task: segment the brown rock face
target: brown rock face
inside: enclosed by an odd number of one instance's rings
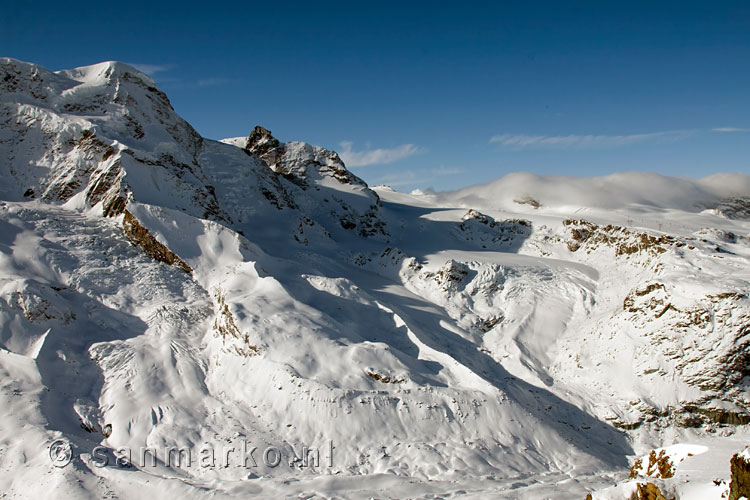
[[[636,487],[636,491],[632,494],[630,500],[674,500],[674,498],[667,498],[655,484],[651,483],[642,484],[638,483]]]
[[[188,273],[192,273],[192,268],[178,256],[161,243],[145,228],[140,223],[129,211],[125,210],[124,213],[123,228],[126,235],[130,240],[134,244],[141,247],[147,254],[158,261],[178,267]]]
[[[734,454],[730,461],[731,476],[729,500],[737,500],[742,497],[750,498],[750,462],[742,456],[738,454]]]
[[[284,147],[277,139],[273,137],[270,131],[261,126],[256,126],[248,137],[244,149],[247,152],[255,155],[262,159],[272,170],[276,171],[282,159],[284,152]]]
[[[308,168],[316,170],[319,174],[332,177],[342,184],[356,184],[367,187],[364,181],[347,170],[343,162],[335,151],[309,145],[302,146],[302,154],[289,143],[282,143],[275,138],[270,131],[261,126],[256,126],[246,140],[244,148],[245,152],[259,157],[270,169],[305,189],[309,188],[305,178],[309,174]],[[377,195],[372,193],[376,199]]]

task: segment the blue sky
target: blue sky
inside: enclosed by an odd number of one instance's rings
[[[626,170],[649,170],[667,174],[700,177],[717,172],[750,172],[750,2],[410,2],[263,2],[221,3],[219,8],[206,2],[17,2],[5,3],[0,21],[0,55],[38,63],[54,71],[113,59],[135,64],[148,71],[170,98],[176,110],[208,138],[243,136],[260,123],[282,140],[302,140],[340,151],[351,169],[371,184],[388,183],[400,190],[433,186],[441,191],[489,181],[512,171],[587,176]]]

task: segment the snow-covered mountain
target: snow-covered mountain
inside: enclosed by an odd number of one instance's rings
[[[515,173],[491,184],[451,193],[407,195],[382,187],[373,189],[348,170],[335,152],[300,142],[282,143],[260,126],[244,137],[217,142],[201,137],[175,110],[150,77],[123,63],[108,63],[52,73],[34,64],[0,58],[0,361],[3,414],[0,429],[0,491],[23,497],[140,498],[143,494],[228,497],[366,498],[371,496],[412,497],[582,498],[586,493],[625,479],[631,459],[651,449],[703,436],[742,433],[749,422],[750,310],[750,180],[741,174],[694,181],[636,173],[593,179],[545,178]],[[49,459],[50,443],[71,448],[71,465],[58,467]],[[190,452],[194,463],[172,463],[169,448]],[[214,463],[196,463],[206,449],[214,452]],[[306,448],[317,450],[321,459],[308,464]],[[144,449],[157,460],[143,462],[136,452]],[[128,468],[114,461],[132,451]],[[257,449],[248,466],[246,445]]]

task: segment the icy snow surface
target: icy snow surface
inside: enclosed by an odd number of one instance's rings
[[[696,181],[636,172],[595,179],[549,178],[518,174],[453,193],[406,195],[385,187],[369,188],[347,174],[335,153],[303,143],[280,144],[274,170],[261,157],[244,151],[245,138],[217,142],[203,138],[175,112],[151,79],[126,64],[107,63],[55,73],[12,59],[0,59],[0,406],[0,491],[10,498],[556,498],[626,498],[641,478],[627,480],[632,462],[662,448],[675,462],[676,474],[663,485],[683,498],[720,498],[729,474],[729,457],[747,444],[750,249],[748,176],[718,176]],[[70,447],[70,464],[53,463],[50,456]],[[191,455],[192,463],[175,463],[170,447]]]

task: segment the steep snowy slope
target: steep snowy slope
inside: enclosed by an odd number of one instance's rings
[[[0,199],[0,363],[3,407],[10,409],[0,421],[0,491],[24,497],[139,498],[146,494],[187,497],[369,497],[386,488],[392,497],[578,498],[627,474],[628,456],[704,431],[733,432],[747,422],[750,224],[743,218],[743,184],[708,189],[703,212],[687,208],[695,190],[672,193],[668,204],[619,202],[605,206],[577,195],[578,206],[538,196],[532,182],[517,190],[524,203],[494,204],[492,191],[417,197],[371,188],[345,168],[337,153],[299,142],[281,143],[260,126],[244,138],[217,142],[199,137],[146,75],[118,62],[54,73],[13,59],[0,59]],[[71,465],[56,467],[49,456],[70,445]],[[191,456],[192,462],[175,463],[170,448]]]

